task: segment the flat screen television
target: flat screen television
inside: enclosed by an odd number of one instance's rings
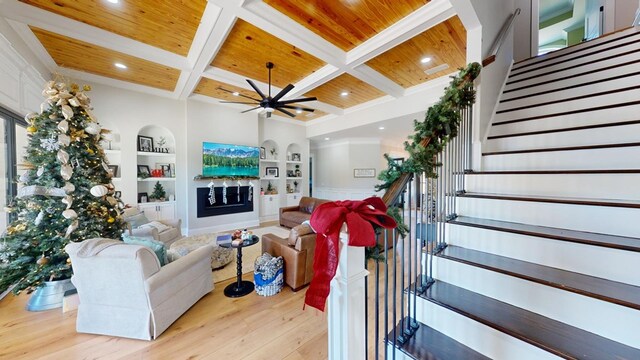
[[[217,177],[234,176],[259,177],[259,147],[203,142],[203,177]]]

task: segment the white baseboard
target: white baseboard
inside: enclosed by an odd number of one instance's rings
[[[187,236],[202,235],[204,234],[220,232],[253,227],[256,227],[260,225],[260,220],[252,220],[248,221],[234,223],[230,223],[209,227],[201,228],[189,229],[185,232]]]
[[[10,286],[7,290],[6,290],[2,293],[0,295],[0,302],[5,297],[11,292],[15,285]]]

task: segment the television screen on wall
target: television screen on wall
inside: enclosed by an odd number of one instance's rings
[[[210,177],[240,176],[255,177],[259,177],[259,148],[255,147],[239,145],[234,145],[217,143],[203,142],[203,177]]]

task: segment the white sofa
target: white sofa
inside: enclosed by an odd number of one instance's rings
[[[155,228],[151,227],[132,227],[130,219],[140,214],[143,214],[138,208],[127,208],[123,214],[123,218],[127,224],[129,232],[132,236],[147,238],[163,242],[168,250],[172,243],[182,238],[183,236],[181,232],[181,219],[160,220],[159,222],[169,227],[170,228],[160,232]]]
[[[80,303],[78,309],[76,326],[77,332],[108,335],[145,340],[155,339],[202,297],[213,290],[213,282],[211,272],[211,256],[213,248],[209,246],[204,246],[173,262],[162,267],[153,251],[143,246],[125,244],[120,241],[99,238],[68,244],[65,248],[70,257],[74,273],[72,280],[78,291]]]

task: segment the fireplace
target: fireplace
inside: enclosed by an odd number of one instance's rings
[[[215,203],[211,204],[209,198],[210,188],[206,187],[201,188],[197,188],[197,218],[231,214],[247,212],[252,212],[254,208],[254,203],[253,199],[249,199],[249,186],[240,186],[240,196],[238,197],[238,186],[230,186],[225,189],[227,189],[227,200],[226,205],[223,201],[223,187],[215,187]]]

